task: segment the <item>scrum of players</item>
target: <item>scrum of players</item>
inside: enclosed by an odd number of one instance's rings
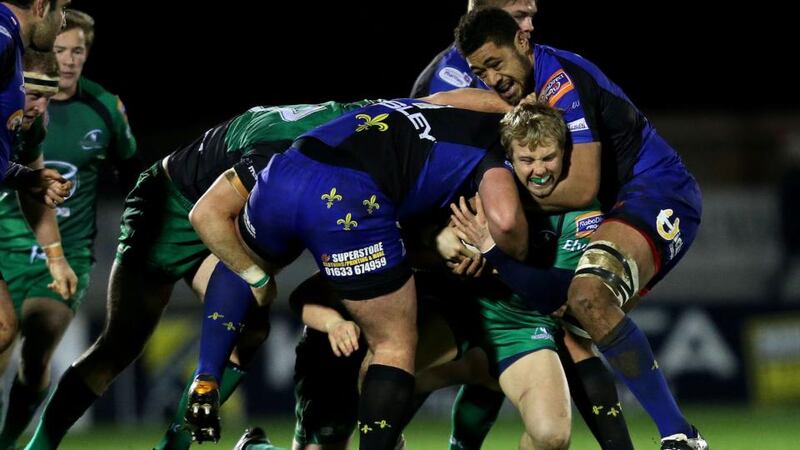
[[[219,407],[233,392],[269,331],[269,309],[276,296],[275,275],[308,249],[320,270],[290,294],[290,306],[307,327],[295,351],[296,429],[291,449],[346,449],[357,432],[361,450],[406,448],[403,430],[430,393],[446,386],[461,386],[453,408],[450,449],[480,449],[506,397],[519,412],[524,425],[519,449],[562,449],[570,447],[572,401],[602,449],[633,449],[616,391],[616,380],[626,384],[658,428],[661,450],[708,449],[707,442],[679,410],[644,335],[626,313],[672,269],[691,246],[701,220],[699,186],[674,151],[626,96],[598,67],[576,54],[537,43],[532,35],[535,0],[471,0],[455,32],[456,40],[422,71],[409,98],[255,107],[222,122],[143,171],[121,100],[81,74],[94,38],[93,19],[67,6],[68,0],[15,0],[0,3],[5,85],[24,85],[24,100],[11,87],[1,94],[10,130],[2,138],[4,197],[19,197],[20,205],[0,204],[0,320],[0,368],[5,371],[12,348],[19,339],[23,361],[12,385],[0,439],[0,448],[14,448],[50,386],[49,363],[54,350],[84,296],[91,269],[98,160],[111,160],[131,189],[125,200],[119,243],[108,287],[106,324],[98,340],[62,375],[25,449],[56,449],[72,425],[140,354],[159,321],[174,285],[183,277],[204,303],[200,353],[196,370],[157,449],[187,449],[193,442],[218,441],[221,431]],[[236,449],[277,449],[257,426],[244,432]],[[87,147],[104,157],[85,158]]]

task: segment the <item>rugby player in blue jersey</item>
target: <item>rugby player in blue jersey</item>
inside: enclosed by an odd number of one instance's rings
[[[9,0],[0,3],[0,181],[4,181],[7,187],[26,192],[51,207],[63,202],[70,192],[71,184],[56,171],[51,169],[34,170],[10,161],[14,136],[24,120],[25,93],[22,64],[24,51],[28,47],[41,51],[51,51],[58,32],[64,24],[64,8],[72,0]],[[0,352],[4,351],[14,340],[18,326],[7,286],[0,273]]]
[[[593,350],[591,341],[567,332],[559,340],[559,353],[567,375],[573,400],[587,425],[603,448],[627,449],[632,447],[623,414],[601,415],[595,413],[600,405],[618,404],[618,396],[613,376]],[[464,385],[457,395],[452,416],[451,448],[455,448],[453,442],[457,442],[460,450],[479,448],[500,410],[504,397],[501,393],[492,391],[478,385]],[[491,89],[471,71],[467,62],[454,43],[433,59],[418,77],[412,89],[411,97],[418,97],[463,88]],[[539,10],[535,0],[469,0],[467,12],[486,7],[498,7],[509,13],[517,23],[521,32],[529,39],[534,29],[533,18]],[[485,106],[478,104],[464,104],[469,109]],[[478,93],[472,92],[471,99]]]
[[[468,87],[473,88],[489,89],[481,80],[472,73],[466,60],[453,43],[434,58],[418,77],[412,88],[410,97],[417,98],[427,96],[439,92]],[[491,6],[501,8],[511,14],[518,24],[521,31],[529,36],[534,29],[532,21],[537,12],[537,4],[535,0],[468,0],[468,11]]]
[[[310,249],[322,273],[344,301],[346,308],[360,327],[374,355],[364,381],[359,409],[361,449],[392,449],[404,426],[413,391],[414,354],[416,345],[416,299],[413,279],[397,220],[439,209],[461,193],[478,190],[490,206],[487,214],[492,232],[500,247],[521,259],[527,250],[527,227],[513,180],[504,163],[498,139],[499,116],[435,105],[417,100],[400,99],[382,102],[353,112],[301,136],[287,152],[275,156],[261,174],[240,215],[241,199],[230,199],[238,191],[227,179],[221,177],[194,207],[190,218],[202,240],[231,270],[256,288],[256,297],[269,302],[263,290],[277,270],[293,261],[305,247]]]
[[[569,289],[567,309],[591,336],[618,376],[630,389],[657,425],[662,438],[662,450],[707,449],[707,444],[679,409],[656,362],[646,337],[625,312],[675,266],[691,245],[699,227],[702,207],[699,187],[679,157],[623,92],[592,63],[573,53],[531,43],[512,18],[504,10],[489,8],[471,12],[463,17],[456,31],[458,49],[465,55],[473,72],[510,104],[516,104],[533,93],[539,101],[563,110],[572,142],[569,171],[561,180],[533,169],[538,163],[519,139],[512,139],[515,170],[534,200],[545,210],[566,210],[584,206],[599,197],[606,218],[594,233]],[[540,311],[560,309],[561,304],[541,305]]]

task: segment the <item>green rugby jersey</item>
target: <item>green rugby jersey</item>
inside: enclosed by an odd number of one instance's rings
[[[15,190],[2,186],[0,190],[0,249],[25,248],[29,242],[32,233],[25,220],[19,207]],[[12,160],[20,164],[26,165],[36,160],[42,153],[42,143],[46,135],[46,130],[43,117],[38,117],[27,131],[20,129],[16,132],[12,146],[13,150]]]
[[[111,162],[117,163],[133,157],[137,149],[135,140],[128,124],[124,106],[119,98],[96,83],[82,77],[79,81],[76,94],[69,99],[62,101],[51,100],[48,109],[49,120],[46,138],[42,144],[46,167],[58,170],[63,176],[73,182],[71,196],[56,209],[62,241],[65,248],[90,249],[96,232],[95,220],[98,174]],[[37,244],[33,234],[28,230],[27,237],[14,239],[13,246],[8,244],[8,236],[0,233],[0,241],[3,248],[30,248]],[[21,231],[17,229],[13,234],[17,234]]]
[[[530,233],[529,240],[528,264],[542,269],[553,268],[574,271],[583,252],[590,240],[590,236],[599,226],[603,219],[599,201],[595,200],[591,206],[585,209],[550,215],[539,214],[528,217]],[[511,306],[524,309],[522,301],[516,294],[512,294],[508,301]]]
[[[286,150],[297,137],[348,112],[372,103],[369,99],[351,103],[328,102],[319,104],[307,104],[267,107],[257,106],[234,118],[210,129],[200,138],[191,144],[172,153],[167,166],[170,178],[184,196],[192,202],[196,202],[199,198],[224,171],[233,167],[246,188],[251,189],[255,184],[257,173],[263,169],[273,154]]]

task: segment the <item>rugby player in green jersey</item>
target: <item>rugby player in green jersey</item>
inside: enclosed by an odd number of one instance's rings
[[[519,448],[559,449],[568,447],[570,435],[570,406],[564,375],[556,350],[555,336],[558,331],[557,319],[532,311],[526,297],[494,288],[468,290],[478,293],[470,304],[478,317],[468,338],[487,354],[490,373],[497,377],[502,390],[520,412],[526,427]],[[526,263],[531,266],[530,284],[535,290],[537,301],[547,303],[566,298],[567,287],[589,237],[603,219],[597,202],[589,209],[549,215],[538,212],[528,215],[531,231],[529,257]],[[560,112],[543,105],[531,105],[539,127],[529,135],[531,148],[537,149],[525,160],[535,167],[535,176],[544,179],[560,179],[563,169],[566,128]],[[462,197],[459,207],[453,207],[454,230],[459,238],[474,245],[498,270],[502,280],[507,274],[508,262],[498,256],[487,227],[479,196],[473,213]],[[597,405],[599,409],[619,411],[619,404]],[[432,375],[423,373],[419,376],[421,385],[426,385],[425,378]],[[442,368],[438,368],[435,377],[442,378]],[[504,121],[504,133],[508,123],[509,114]],[[451,443],[451,448],[458,448],[458,443]]]

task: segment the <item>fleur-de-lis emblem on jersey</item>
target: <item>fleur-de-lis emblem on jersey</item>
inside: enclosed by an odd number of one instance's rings
[[[375,421],[374,424],[379,426],[378,427],[381,429],[387,428],[391,428],[391,425],[385,420],[381,420],[379,421]]]
[[[227,322],[223,323],[223,326],[229,331],[236,331],[237,328],[234,323],[229,321],[230,322]]]
[[[378,115],[373,118],[366,114],[357,114],[354,118],[364,120],[365,122],[361,124],[356,128],[356,132],[360,132],[368,129],[372,127],[377,127],[379,131],[383,132],[387,131],[389,127],[388,124],[381,122],[384,120],[390,115],[386,113]]]
[[[651,370],[655,370],[659,369],[659,366],[656,360],[653,360],[653,365],[651,366]]]
[[[327,208],[330,209],[335,201],[340,201],[344,198],[339,194],[338,195],[337,190],[334,186],[330,191],[330,192],[322,195],[320,200],[325,200]]]
[[[604,407],[602,406],[594,405],[593,404],[592,409],[593,414],[598,415],[600,414]]]
[[[364,434],[366,434],[371,431],[373,429],[366,424],[364,424],[364,425],[360,427],[360,431]]]
[[[376,195],[373,194],[369,199],[365,200],[362,201],[362,204],[367,207],[367,212],[371,215],[373,211],[373,210],[380,209],[380,205],[376,202]]]
[[[218,313],[218,312],[214,312],[210,315],[206,317],[215,321],[221,318],[224,318],[224,315]]]
[[[616,408],[612,407],[613,408],[610,408],[606,414],[607,416],[611,416],[616,417],[620,414],[620,410]]]
[[[348,212],[345,217],[344,219],[339,219],[337,220],[337,224],[342,225],[344,226],[343,230],[347,231],[350,231],[351,227],[356,227],[358,226],[358,222],[354,220],[352,220],[352,214]]]

